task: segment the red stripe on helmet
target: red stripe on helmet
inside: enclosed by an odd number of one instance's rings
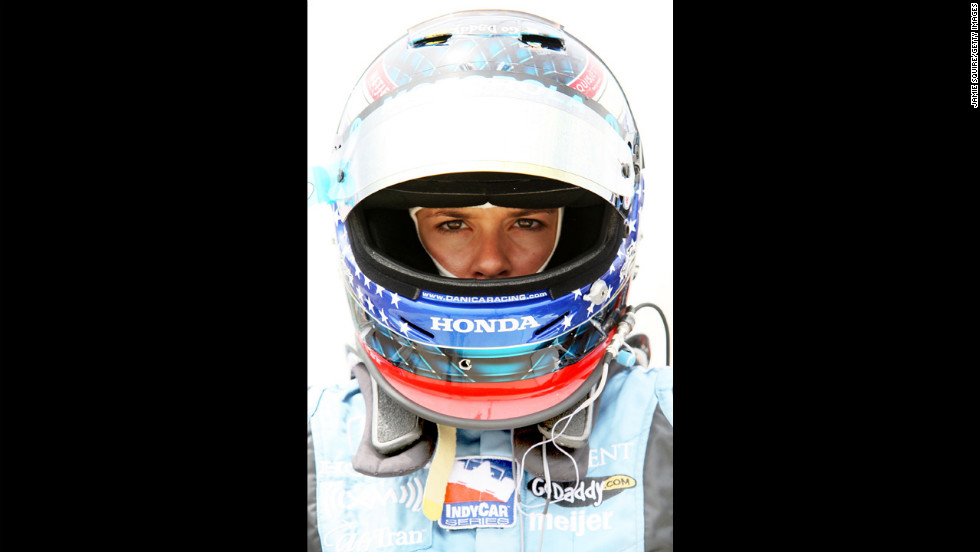
[[[527,416],[543,411],[560,403],[582,386],[592,373],[615,334],[615,330],[607,336],[604,342],[575,363],[549,374],[524,380],[486,383],[444,381],[417,375],[395,366],[369,347],[363,347],[380,373],[391,386],[407,399],[427,409],[446,416],[472,420],[505,420]]]

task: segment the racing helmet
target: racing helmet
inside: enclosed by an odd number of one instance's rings
[[[426,420],[461,428],[494,429],[522,427],[552,418],[583,400],[600,380],[600,362],[622,316],[633,271],[644,185],[641,141],[625,95],[611,72],[593,51],[554,22],[528,13],[506,10],[474,10],[451,13],[418,24],[384,50],[366,69],[348,98],[327,163],[312,169],[317,201],[327,201],[336,217],[336,233],[348,301],[367,368],[376,385],[405,409]],[[564,208],[559,242],[546,268],[535,274],[496,279],[450,278],[439,274],[420,242],[409,209],[420,207],[464,207],[488,204],[505,207]]]

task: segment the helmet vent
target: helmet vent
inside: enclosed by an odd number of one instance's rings
[[[407,320],[403,318],[400,318],[407,326],[422,334],[426,336],[430,339],[434,338],[433,334]]]
[[[534,331],[533,336],[536,337],[541,334],[547,331],[552,327],[564,319],[564,317],[568,315],[570,311],[566,311],[566,312],[558,316],[553,320],[547,324],[540,328]]]
[[[413,48],[435,45],[440,45],[445,44],[452,35],[452,34],[446,33],[442,34],[430,35],[414,41],[412,45]]]
[[[563,40],[561,38],[543,35],[531,34],[521,34],[521,42],[522,42],[531,46],[544,48],[552,50],[561,51],[565,49]]]

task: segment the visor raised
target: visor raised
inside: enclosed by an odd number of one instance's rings
[[[425,176],[458,172],[510,172],[555,179],[587,189],[615,205],[616,197],[630,197],[633,193],[633,155],[613,116],[604,117],[578,97],[562,93],[535,80],[519,80],[509,76],[474,75],[462,78],[446,78],[413,86],[409,93],[398,94],[377,106],[372,106],[350,125],[348,133],[335,151],[338,180],[330,189],[331,200],[337,201],[342,218],[363,198],[385,187]]]

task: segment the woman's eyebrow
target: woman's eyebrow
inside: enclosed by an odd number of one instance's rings
[[[465,218],[465,213],[461,211],[450,209],[436,209],[431,212],[430,217],[440,217],[461,218]]]
[[[515,216],[519,217],[538,214],[551,214],[556,213],[559,209],[552,208],[550,209],[527,209],[521,210],[515,213],[510,213],[509,212],[510,216]]]

